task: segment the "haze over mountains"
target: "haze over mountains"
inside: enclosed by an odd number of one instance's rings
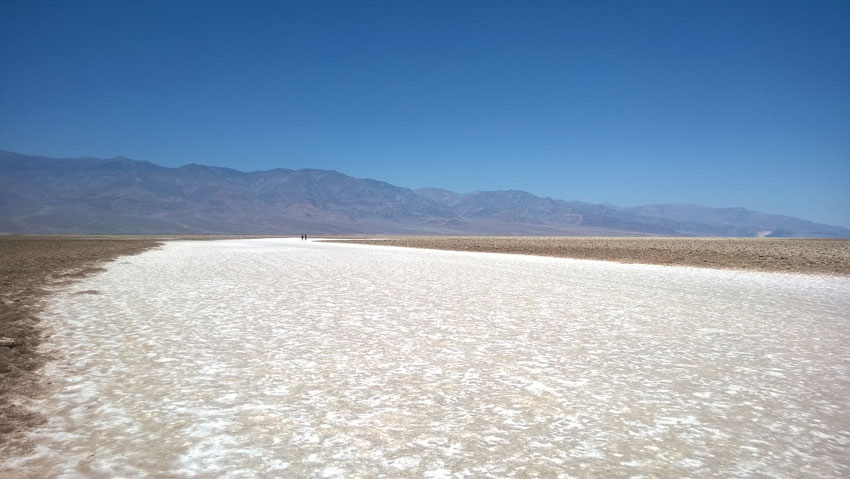
[[[699,206],[662,204],[625,208],[540,197],[521,191],[478,191],[464,195],[436,188],[407,189],[376,180],[354,178],[335,171],[310,169],[249,172],[192,164],[173,169],[121,157],[105,160],[91,158],[57,159],[0,151],[0,233],[31,234],[283,234],[372,234],[605,235],[764,236],[801,237],[850,237],[848,228],[814,223],[799,218],[761,213],[740,208],[708,208]]]

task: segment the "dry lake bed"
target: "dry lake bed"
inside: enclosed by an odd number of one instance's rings
[[[53,359],[44,368],[45,392],[29,405],[47,420],[26,434],[33,447],[18,456],[0,458],[1,477],[685,477],[849,477],[850,467],[850,277],[664,266],[516,255],[399,248],[280,239],[177,242],[108,264],[104,271],[54,291],[41,313],[42,326],[53,334],[41,347]]]

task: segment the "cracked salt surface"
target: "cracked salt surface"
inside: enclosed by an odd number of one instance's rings
[[[850,279],[739,272],[504,255],[405,249],[276,239],[177,243],[111,264],[106,271],[54,296],[44,318],[56,333],[49,342],[59,356],[46,370],[53,389],[36,405],[50,420],[31,435],[38,446],[29,457],[7,458],[0,471],[4,477],[572,477],[591,476],[850,477]],[[73,294],[90,289],[104,294]]]

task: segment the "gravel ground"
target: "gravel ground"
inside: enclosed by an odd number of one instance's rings
[[[711,238],[596,238],[574,237],[490,237],[423,236],[409,237],[355,238],[344,240],[366,244],[448,250],[506,253],[650,264],[690,266],[712,268],[780,272],[850,275],[850,239],[827,240],[823,239]]]

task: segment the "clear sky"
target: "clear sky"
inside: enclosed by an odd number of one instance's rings
[[[666,202],[686,202],[718,207],[739,206],[850,227],[850,3],[846,1],[619,1],[615,2],[383,1],[68,1],[0,0],[0,149],[56,157],[121,155],[167,166],[197,163],[230,167],[244,171],[277,168],[323,168],[409,187],[435,186],[457,191],[519,189],[554,198],[629,206]]]

